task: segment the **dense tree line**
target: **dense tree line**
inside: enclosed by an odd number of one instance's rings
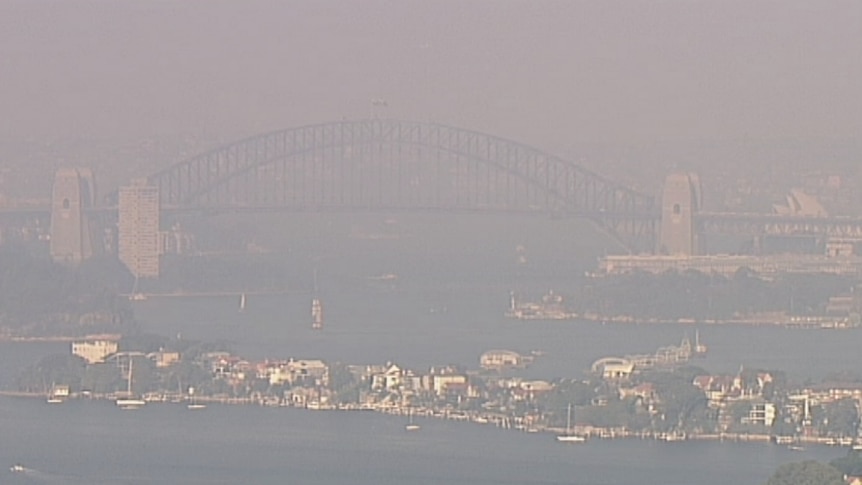
[[[822,314],[830,297],[849,292],[855,281],[850,277],[827,274],[786,274],[767,281],[746,269],[741,269],[730,277],[693,271],[678,272],[670,271],[660,274],[639,272],[593,280],[592,284],[583,286],[575,295],[569,306],[580,313],[596,313],[604,315],[628,315],[646,318],[671,319],[689,318],[698,319],[727,319],[759,312],[785,312],[789,314],[806,315]]]
[[[9,329],[15,333],[37,335],[47,333],[75,334],[80,327],[88,327],[88,332],[107,331],[131,321],[131,312],[128,301],[118,296],[122,287],[130,287],[133,279],[126,268],[115,257],[101,256],[89,259],[76,267],[66,266],[56,263],[46,256],[32,254],[21,247],[10,245],[0,246],[0,328]]]

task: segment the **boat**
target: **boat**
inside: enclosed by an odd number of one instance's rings
[[[312,303],[312,308],[311,312],[312,318],[312,328],[316,330],[321,330],[324,324],[323,319],[323,313],[321,300],[318,298],[313,298]]]
[[[48,395],[46,402],[50,404],[58,404],[63,403],[65,399],[69,397],[69,386],[57,386],[56,384],[52,384],[51,392]]]
[[[699,337],[699,333],[696,329],[695,333],[695,337],[694,356],[700,358],[705,357],[708,351],[708,347],[704,344],[700,342]]]
[[[560,442],[569,443],[581,443],[586,442],[586,437],[582,435],[578,435],[573,433],[571,427],[571,403],[568,404],[567,411],[567,423],[566,430],[565,434],[561,435],[557,435],[556,439]]]
[[[321,299],[317,297],[318,290],[317,273],[316,267],[313,274],[313,296],[311,309],[312,325],[312,329],[317,330],[322,330],[324,325],[322,305]]]
[[[421,429],[420,425],[414,423],[413,418],[413,414],[412,409],[411,407],[408,413],[408,424],[404,426],[406,431],[417,431]]]
[[[242,312],[245,310],[246,304],[246,294],[242,293],[240,297],[239,306],[239,311]]]
[[[197,402],[195,394],[195,389],[191,386],[188,391],[190,397],[190,401],[188,405],[187,404],[187,409],[192,410],[198,410],[205,409],[207,405]]]
[[[10,467],[10,471],[14,473],[24,473],[27,469],[21,465],[22,464],[17,463]]]
[[[795,451],[805,451],[805,447],[800,445],[789,445],[788,448],[788,450]]]
[[[668,442],[684,441],[688,438],[684,432],[674,431],[667,433],[663,433],[660,437],[661,440]]]
[[[125,396],[116,400],[116,405],[122,409],[128,410],[137,409],[145,405],[147,403],[142,399],[134,397],[132,391],[133,361],[130,357],[129,362],[129,369],[127,377],[127,389]]]

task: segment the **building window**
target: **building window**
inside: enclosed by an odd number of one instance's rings
[[[677,203],[673,205],[673,214],[675,215],[679,215],[681,211],[681,207],[679,203]]]

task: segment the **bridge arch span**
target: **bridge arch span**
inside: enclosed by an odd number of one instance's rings
[[[392,210],[541,212],[565,216],[580,216],[592,219],[613,234],[630,234],[650,240],[654,237],[657,208],[653,198],[618,184],[585,168],[522,143],[471,130],[431,122],[372,120],[322,123],[266,133],[231,143],[183,161],[147,177],[150,184],[159,187],[162,208],[248,211],[281,210]]]

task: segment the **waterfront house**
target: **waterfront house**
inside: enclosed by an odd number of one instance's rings
[[[148,358],[154,362],[157,368],[165,368],[170,366],[180,361],[180,356],[179,352],[159,350],[158,352],[154,352],[147,355]]]
[[[748,414],[741,419],[741,424],[763,425],[761,426],[771,427],[776,419],[777,413],[776,407],[773,403],[760,399],[751,402]]]
[[[406,373],[398,366],[394,364],[389,364],[387,368],[382,372],[378,372],[371,375],[371,389],[375,391],[380,391],[384,390],[393,392],[400,390]]]
[[[91,341],[76,341],[71,344],[71,351],[73,355],[81,357],[89,364],[100,363],[104,362],[106,357],[115,353],[118,351],[118,344],[116,341],[104,340],[93,340]]]
[[[505,350],[491,350],[484,353],[480,356],[480,368],[487,370],[502,370],[508,368],[515,368],[524,366],[526,363],[525,358],[516,352]]]
[[[441,397],[445,395],[449,386],[453,386],[466,385],[467,381],[467,376],[462,374],[451,374],[435,375],[425,376],[429,378],[430,389],[436,395]]]

